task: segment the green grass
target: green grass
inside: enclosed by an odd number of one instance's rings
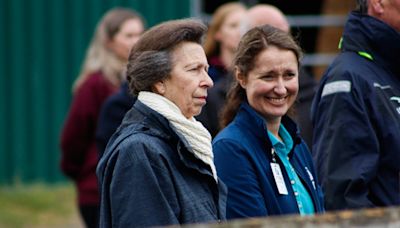
[[[72,227],[81,226],[76,206],[76,199],[74,187],[70,184],[54,185],[35,184],[33,185],[21,185],[0,187],[0,227],[11,227],[15,228],[22,227]]]

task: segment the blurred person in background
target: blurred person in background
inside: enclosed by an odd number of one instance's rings
[[[312,106],[312,118],[314,126],[314,133],[313,152],[317,170],[325,195],[326,209],[333,210],[391,206],[400,205],[400,139],[400,10],[400,0],[358,0],[358,9],[350,13],[346,22],[340,46],[341,52],[327,70],[322,78]]]
[[[236,2],[229,2],[231,3],[226,3],[217,8],[211,20],[204,45],[205,52],[210,65],[209,72],[210,77],[213,79],[214,87],[210,89],[206,104],[203,108],[201,113],[197,118],[209,131],[213,137],[217,134],[220,129],[219,122],[219,114],[225,102],[226,94],[233,80],[232,71],[231,67],[234,54],[243,32],[241,26],[246,12],[246,8],[243,4]]]
[[[214,164],[210,133],[193,117],[199,114],[206,101],[208,89],[214,85],[208,74],[208,63],[202,44],[202,40],[207,28],[203,23],[193,20],[185,19],[165,22],[146,31],[132,49],[129,59],[127,76],[131,93],[137,94],[137,101],[125,116],[121,125],[111,138],[98,164],[97,171],[101,190],[100,227],[136,227],[196,223],[225,220],[226,186],[218,179]]]
[[[314,97],[317,83],[313,77],[304,67],[300,67],[299,78],[299,91],[295,105],[293,107],[293,113],[290,113],[299,126],[301,132],[300,133],[310,149],[312,148],[312,136],[313,132],[311,119],[310,115],[311,111],[311,106],[313,98]],[[249,25],[247,27],[251,28],[267,24],[273,26],[282,30],[290,34],[290,26],[288,21],[282,11],[276,7],[272,5],[266,4],[257,4],[249,9],[247,15],[245,22]]]
[[[243,37],[238,48],[234,62],[236,81],[229,91],[226,105],[222,114],[222,125],[226,127],[219,133],[213,141],[213,147],[217,171],[220,178],[228,186],[227,213],[227,219],[291,214],[310,215],[323,212],[323,199],[322,192],[317,180],[310,151],[301,137],[294,121],[286,114],[294,103],[299,89],[298,80],[301,54],[301,49],[287,32],[268,25],[251,28]]]
[[[266,4],[257,4],[248,9],[246,21],[248,23],[247,27],[250,29],[254,27],[263,25],[267,24],[280,29],[288,33],[290,33],[290,25],[282,11],[276,7],[272,5]]]
[[[215,83],[216,82],[227,74],[225,73],[230,69],[236,49],[241,37],[243,31],[241,30],[242,21],[246,13],[246,8],[243,4],[236,2],[229,2],[231,3],[226,3],[217,8],[210,21],[206,39],[204,43],[204,49],[210,65],[209,74]]]
[[[132,95],[129,91],[128,81],[124,80],[119,90],[114,94],[107,98],[101,108],[100,113],[98,119],[98,125],[96,131],[96,142],[98,150],[99,157],[101,157],[105,149],[108,142],[112,135],[120,125],[123,118],[127,111],[131,108],[135,101],[136,101],[137,97]],[[141,27],[144,28],[145,23],[143,19]],[[144,32],[143,28],[141,31]]]
[[[103,154],[107,144],[112,135],[117,129],[121,123],[123,118],[127,111],[131,108],[135,101],[136,101],[137,97],[132,95],[129,91],[129,87],[127,82],[123,82],[118,92],[114,94],[107,98],[102,106],[100,111],[98,125],[96,131],[96,142],[100,158]]]
[[[61,163],[61,168],[64,174],[70,178],[75,182],[78,194],[78,202],[80,213],[85,223],[86,227],[97,227],[98,222],[99,198],[98,182],[95,173],[98,160],[98,154],[95,142],[95,133],[101,106],[106,98],[115,92],[120,86],[125,74],[124,72],[131,47],[138,39],[143,30],[142,18],[133,10],[121,8],[114,8],[107,12],[99,22],[96,29],[94,36],[88,48],[81,72],[75,81],[73,87],[73,98],[68,115],[65,121],[61,136],[61,148],[62,152]]]

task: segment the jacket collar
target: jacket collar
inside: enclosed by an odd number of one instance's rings
[[[374,62],[385,67],[398,76],[400,73],[400,66],[399,62],[400,56],[400,33],[382,21],[368,15],[363,15],[356,11],[350,12],[350,14],[346,23],[343,35],[342,47],[342,51],[363,52],[371,56]]]
[[[138,100],[137,100],[134,105],[132,109],[128,111],[123,120],[121,128],[124,129],[129,129],[129,126],[136,125],[140,125],[141,127],[140,131],[146,131],[147,134],[165,139],[169,141],[177,137],[176,133],[172,129],[167,119],[152,109],[148,107]]]
[[[189,168],[194,169],[201,173],[209,176],[214,179],[210,168],[203,162],[187,149],[187,145],[179,137],[173,129],[168,120],[160,114],[147,106],[138,100],[134,103],[134,108],[130,110],[124,118],[123,125],[128,125],[130,126],[138,124],[142,126],[139,128],[135,127],[139,131],[146,132],[146,134],[161,138],[163,139],[172,145],[176,145],[176,149],[178,153],[179,159]]]
[[[261,140],[267,140],[269,146],[272,146],[272,144],[268,137],[267,124],[263,117],[259,114],[249,105],[247,101],[243,101],[235,118],[235,119],[239,124],[243,125],[254,135]],[[294,143],[294,147],[301,142],[300,134],[297,126],[293,120],[286,115],[282,117],[281,122],[292,137]]]

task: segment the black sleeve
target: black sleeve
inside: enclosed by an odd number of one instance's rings
[[[105,149],[109,140],[121,123],[123,118],[125,114],[132,106],[135,100],[135,99],[127,94],[118,93],[118,94],[112,96],[108,99],[106,101],[102,107],[99,117],[98,124],[96,132],[96,144],[98,148],[99,154],[101,156]]]
[[[371,207],[373,205],[368,196],[370,183],[373,179],[377,170],[379,159],[379,144],[364,101],[363,91],[366,89],[354,86],[355,82],[348,79],[330,83],[352,83],[351,91],[332,93],[328,95],[320,95],[320,99],[316,106],[314,139],[313,152],[317,170],[325,195],[326,208],[330,210]],[[329,82],[323,86],[329,88]],[[336,85],[335,89],[341,88]]]

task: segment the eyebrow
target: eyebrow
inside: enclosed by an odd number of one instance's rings
[[[268,74],[274,73],[277,72],[273,70],[269,70],[265,71],[263,70],[261,71],[256,71],[255,74],[259,76],[262,76]]]
[[[195,63],[190,63],[184,66],[184,68],[189,68],[195,66],[196,66],[196,67],[200,65],[201,66],[206,66],[208,69],[209,65],[210,64],[204,64],[200,62],[193,62]]]

